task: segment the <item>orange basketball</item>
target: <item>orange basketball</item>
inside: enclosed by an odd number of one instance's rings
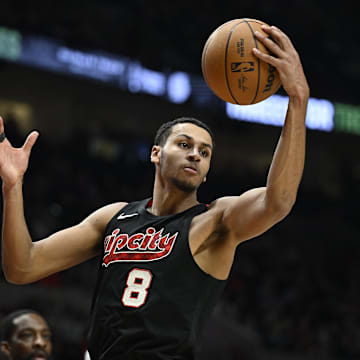
[[[252,54],[252,48],[256,48],[265,53],[270,53],[261,42],[254,35],[255,31],[259,31],[265,33],[261,28],[264,22],[258,20],[245,18],[232,20],[225,23],[216,29],[209,37],[205,44],[202,55],[202,72],[206,82],[211,89],[218,97],[227,102],[244,105],[255,104],[267,98],[276,92],[279,88],[281,84],[278,72],[273,66],[261,60]]]

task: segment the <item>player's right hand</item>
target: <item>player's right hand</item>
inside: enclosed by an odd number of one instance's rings
[[[35,143],[40,133],[33,131],[28,136],[24,144],[21,148],[14,148],[6,137],[0,144],[0,176],[2,179],[4,188],[10,188],[20,181],[22,181],[23,176],[28,167],[28,163],[32,147]],[[0,134],[4,133],[4,122],[1,116],[0,119]]]
[[[263,53],[256,48],[253,49],[254,54],[261,59],[275,67],[279,73],[281,82],[284,89],[290,97],[295,97],[300,96],[307,99],[309,96],[309,87],[305,76],[300,58],[295,48],[290,39],[286,34],[276,27],[274,26],[262,25],[262,30],[270,36],[266,36],[260,32],[255,32],[256,38],[264,44],[272,54],[267,54]]]

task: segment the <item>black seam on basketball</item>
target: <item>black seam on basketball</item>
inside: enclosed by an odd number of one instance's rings
[[[230,41],[232,34],[236,27],[244,22],[246,22],[247,21],[243,19],[243,20],[233,26],[230,31],[229,34],[226,46],[225,53],[225,74],[226,84],[229,92],[236,104],[239,104],[232,92],[229,84],[227,72],[227,59],[228,49]]]
[[[254,98],[253,99],[250,104],[253,104],[258,95],[260,79],[260,74],[261,76],[260,69],[260,60],[261,59],[257,58],[258,71],[257,86]],[[250,24],[247,20],[244,20],[247,24],[249,26],[250,30],[252,33],[255,45],[258,50],[258,48],[257,40],[254,34],[254,32]]]

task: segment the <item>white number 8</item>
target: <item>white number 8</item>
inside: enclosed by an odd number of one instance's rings
[[[125,287],[122,298],[122,302],[124,306],[138,308],[145,304],[148,293],[147,289],[148,290],[152,281],[152,274],[149,270],[134,268],[128,273],[128,277],[126,283],[127,286]]]

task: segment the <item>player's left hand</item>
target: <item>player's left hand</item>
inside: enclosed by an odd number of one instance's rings
[[[275,67],[278,71],[284,89],[290,97],[304,96],[309,97],[309,88],[299,56],[291,41],[287,35],[275,26],[262,25],[262,30],[270,36],[267,36],[257,30],[255,33],[256,38],[263,43],[265,47],[269,50],[270,54],[266,54],[255,48],[253,50],[254,55]]]

